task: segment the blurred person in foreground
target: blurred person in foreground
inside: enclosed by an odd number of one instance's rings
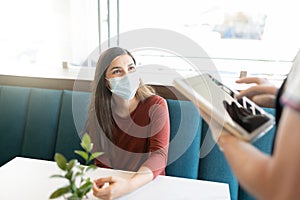
[[[241,140],[227,132],[223,127],[214,121],[207,115],[200,111],[203,117],[209,125],[214,138],[223,152],[231,168],[242,186],[257,199],[268,200],[299,199],[300,195],[300,159],[299,155],[300,149],[300,53],[298,52],[295,59],[291,71],[279,90],[265,79],[255,78],[243,78],[237,81],[237,83],[256,83],[257,85],[241,92],[237,97],[247,96],[261,106],[276,107],[276,134],[274,138],[273,149],[272,155],[268,155],[260,151],[250,143]]]

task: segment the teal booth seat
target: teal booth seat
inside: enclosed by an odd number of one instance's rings
[[[74,158],[81,160],[74,152],[74,150],[80,149],[80,138],[87,116],[91,93],[87,92],[83,92],[64,90],[56,90],[9,86],[0,86],[0,166],[17,156],[27,157],[48,160],[53,160],[55,153],[61,153],[65,155],[68,160]],[[231,199],[236,199],[249,200],[254,198],[245,192],[230,169],[223,154],[217,147],[212,145],[213,141],[207,125],[202,119],[194,105],[188,101],[175,100],[167,99],[170,119],[170,142],[168,160],[168,165],[166,169],[166,175],[180,177],[229,183]],[[274,132],[274,127],[269,133],[254,143],[255,146],[265,152],[270,154]],[[266,110],[274,115],[274,109]]]
[[[81,149],[80,144],[81,141],[79,136],[82,132],[87,116],[88,111],[88,107],[90,100],[90,93],[86,92],[75,92],[64,90],[63,92],[63,96],[61,104],[61,111],[59,120],[59,124],[56,141],[55,151],[63,154],[69,160],[76,157],[79,161],[84,162],[81,158],[74,153],[74,149],[75,150]]]
[[[27,105],[27,109],[26,122],[24,127],[22,148],[21,152],[21,156],[26,157],[32,157],[42,159],[52,160],[55,153],[56,137],[57,130],[58,126],[58,121],[60,113],[60,108],[62,95],[62,91],[56,90],[31,89]]]
[[[201,152],[200,165],[198,175],[198,179],[205,180],[215,181],[219,182],[228,183],[230,191],[231,199],[236,200],[238,199],[238,189],[239,185],[237,180],[230,168],[223,154],[215,143],[212,137],[210,130],[205,122],[203,122],[202,131],[201,148]]]
[[[168,107],[169,111],[170,121],[170,140],[168,160],[168,166],[166,169],[166,174],[172,176],[190,178],[197,179],[198,177],[200,141],[201,133],[202,121],[199,117],[197,110],[191,102],[187,101],[167,100]]]
[[[6,86],[7,87],[0,87],[0,166],[13,158],[18,155],[21,155],[22,147],[23,143],[24,131],[26,124],[27,111],[27,107],[31,90],[32,89],[26,88],[22,88]]]

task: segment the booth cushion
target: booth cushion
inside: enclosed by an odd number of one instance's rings
[[[25,126],[23,142],[21,156],[42,159],[52,160],[55,153],[56,133],[57,133],[59,114],[60,116],[60,107],[61,103],[62,91],[56,90],[32,89],[30,93],[29,102],[27,108],[26,124]]]
[[[56,142],[55,151],[63,154],[69,160],[73,158],[76,158],[82,162],[82,159],[78,155],[74,153],[74,149],[75,150],[81,149],[80,144],[80,135],[84,127],[84,126],[88,111],[88,107],[90,99],[90,93],[84,92],[74,92],[65,90],[63,93],[59,123],[59,127],[58,129]]]
[[[17,156],[21,156],[48,160],[52,160],[56,152],[62,153],[68,160],[76,158],[81,162],[83,161],[73,151],[80,149],[80,137],[83,133],[86,118],[91,94],[87,92],[80,92],[76,91],[43,89],[9,86],[0,86],[0,166]],[[240,187],[236,178],[232,172],[222,152],[215,146],[207,125],[202,119],[194,105],[188,101],[175,100],[167,99],[170,121],[170,142],[168,160],[168,164],[165,175],[229,183],[231,199],[254,199]],[[254,143],[255,146],[270,155],[274,134],[274,127],[271,131]],[[265,109],[269,112],[274,115],[274,109]]]
[[[166,169],[166,175],[181,177],[197,179],[198,177],[199,158],[200,148],[200,142],[202,121],[200,118],[196,108],[190,101],[167,100],[171,125],[170,130],[170,140],[168,160],[168,166]]]
[[[0,94],[0,166],[2,165],[16,156],[21,154],[24,134],[24,129],[26,124],[27,108],[29,96],[31,90],[28,88],[14,87],[7,86],[1,87]]]

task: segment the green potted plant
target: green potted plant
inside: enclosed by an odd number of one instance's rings
[[[75,150],[75,153],[82,157],[85,161],[85,165],[80,164],[77,159],[73,159],[68,162],[62,154],[56,153],[54,159],[56,161],[57,165],[63,172],[62,174],[55,174],[50,177],[61,178],[65,179],[68,181],[67,185],[57,189],[50,195],[50,199],[54,199],[62,196],[68,200],[80,200],[87,197],[87,193],[92,189],[93,185],[92,181],[88,178],[85,177],[86,171],[93,170],[97,167],[93,164],[89,164],[92,160],[103,154],[103,152],[97,152],[91,153],[93,146],[89,136],[86,132],[82,138],[81,146],[84,151],[80,150]]]

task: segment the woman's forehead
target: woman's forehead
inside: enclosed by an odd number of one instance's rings
[[[133,63],[133,61],[132,57],[127,54],[122,55],[118,56],[114,59],[113,60],[108,68],[109,69],[116,66],[120,66],[121,68],[121,66]]]

